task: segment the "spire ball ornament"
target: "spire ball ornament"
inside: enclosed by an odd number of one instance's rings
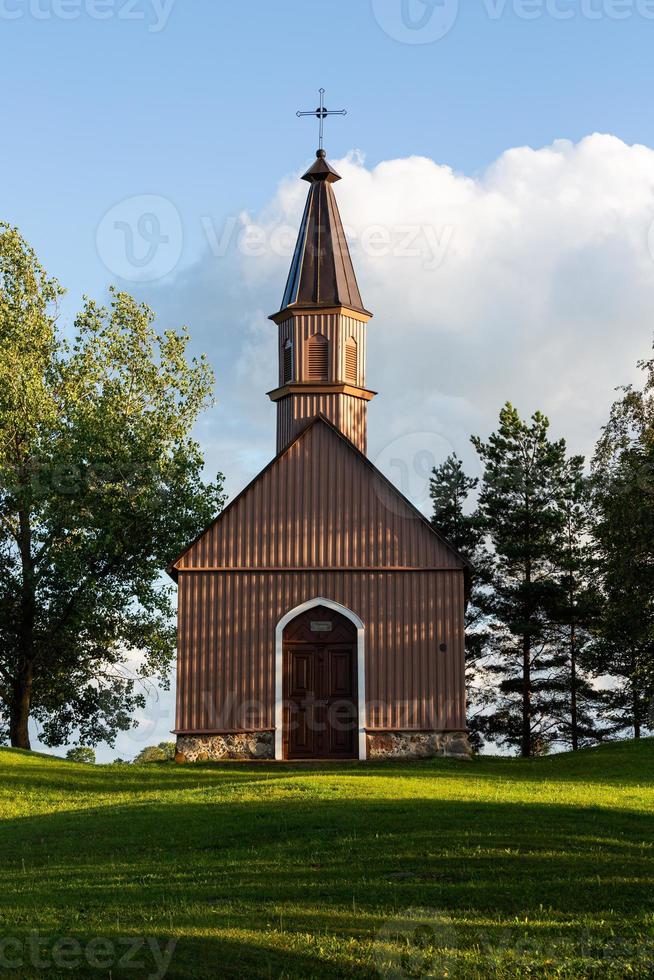
[[[347,115],[347,110],[328,110],[324,104],[324,96],[325,92],[324,88],[319,88],[320,100],[320,104],[315,110],[303,111],[296,111],[297,117],[308,116],[315,116],[319,121],[319,149],[316,156],[326,157],[326,154],[323,148],[324,122],[327,117],[333,115]]]

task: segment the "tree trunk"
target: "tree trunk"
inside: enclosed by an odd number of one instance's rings
[[[632,653],[631,660],[631,675],[630,680],[633,718],[634,738],[641,739],[641,715],[638,692],[637,675],[637,662],[635,654]]]
[[[31,698],[32,682],[32,669],[28,667],[14,685],[14,696],[10,706],[10,742],[12,747],[31,750],[28,727]]]
[[[572,750],[577,751],[579,747],[578,730],[577,680],[576,649],[576,633],[574,621],[571,626],[570,645],[571,690],[571,734]]]
[[[633,715],[634,737],[636,739],[641,739],[641,726],[640,709],[637,692],[632,681],[633,691]]]
[[[20,510],[18,541],[21,558],[22,579],[20,620],[18,631],[18,648],[20,655],[20,667],[11,683],[12,693],[9,707],[10,739],[12,747],[31,749],[28,726],[33,686],[35,651],[36,590],[34,561],[32,554],[32,535],[30,515],[27,510]]]
[[[533,751],[531,724],[532,720],[531,687],[531,633],[529,629],[523,636],[523,688],[521,750],[521,755],[526,758],[531,756]],[[528,559],[525,568],[525,583],[528,595],[530,598],[532,572],[530,559]],[[532,612],[529,599],[525,608],[525,621],[530,624],[532,620]]]
[[[521,756],[529,758],[532,754],[531,713],[531,665],[530,661],[531,647],[531,638],[529,634],[523,635],[523,690]]]

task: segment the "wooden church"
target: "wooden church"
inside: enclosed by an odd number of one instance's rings
[[[340,178],[321,149],[304,178],[310,187],[280,311],[271,317],[278,330],[278,382],[269,395],[277,410],[277,452],[272,460],[168,569],[178,585],[178,645],[176,719],[177,761],[234,759],[333,760],[468,754],[464,660],[464,614],[468,573],[467,564],[366,457],[368,404],[375,395],[366,385],[367,325],[371,318],[362,301],[332,187]]]

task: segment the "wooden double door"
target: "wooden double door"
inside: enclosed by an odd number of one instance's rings
[[[358,757],[357,632],[354,624],[340,614],[325,607],[315,607],[289,623],[284,631],[284,757],[288,759],[348,759]]]

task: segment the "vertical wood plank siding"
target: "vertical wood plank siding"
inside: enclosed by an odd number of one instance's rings
[[[293,342],[295,358],[295,379],[301,376],[308,377],[308,342],[313,335],[322,334],[329,342],[329,379],[335,381],[346,381],[345,343],[350,336],[356,341],[358,354],[358,370],[356,384],[365,387],[366,325],[362,320],[339,313],[315,313],[292,317],[280,323],[278,334],[280,357],[279,386],[285,382],[282,373],[283,349],[286,340]]]
[[[318,421],[245,491],[176,563],[177,568],[366,568],[401,567],[462,569],[462,563],[412,509],[399,493],[392,488],[327,425]]]
[[[283,371],[285,343],[289,340],[293,346],[293,380],[311,380],[309,365],[309,346],[313,335],[323,335],[329,343],[327,382],[351,382],[360,387],[366,387],[366,324],[359,319],[339,313],[313,313],[288,318],[279,325],[279,386],[285,383]],[[367,443],[366,434],[367,402],[351,395],[337,394],[310,395],[294,394],[278,401],[277,451],[281,451],[294,437],[310,418],[319,413],[326,415],[362,452],[366,453]],[[346,343],[351,338],[356,342],[357,358],[356,380],[347,376]]]
[[[284,614],[302,602],[319,596],[339,602],[360,616],[366,628],[367,727],[457,730],[465,727],[464,657],[463,648],[464,573],[462,562],[395,491],[323,421],[316,422],[244,491],[175,565],[179,572],[178,731],[244,730],[274,727],[275,626]]]
[[[463,642],[463,577],[460,571],[415,571],[403,572],[182,572],[179,577],[179,645],[177,687],[177,731],[232,731],[274,728],[275,627],[282,615],[310,597],[319,596],[337,601],[359,615],[366,627],[367,728],[460,730],[465,728],[465,688]]]
[[[277,448],[278,452],[288,445],[301,429],[305,427],[309,420],[319,414],[323,414],[365,454],[367,449],[367,402],[360,398],[345,394],[304,394],[298,393],[286,397],[278,401]]]

